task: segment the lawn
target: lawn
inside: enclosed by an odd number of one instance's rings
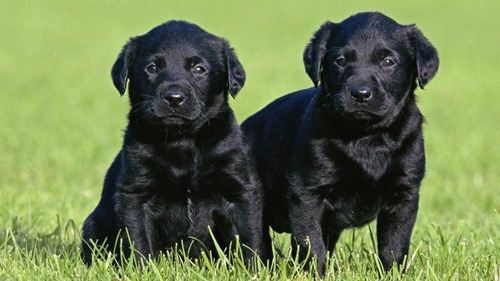
[[[372,241],[374,225],[344,232],[327,270],[327,280],[370,280],[378,278],[389,280],[500,280],[500,95],[495,92],[499,85],[500,47],[500,5],[493,1],[308,1],[66,1],[60,0],[32,1],[22,0],[14,1],[0,0],[0,280],[219,280],[288,280],[310,280],[315,274],[306,272],[288,255],[289,235],[277,235],[274,242],[282,254],[271,267],[258,266],[250,272],[228,260],[186,262],[171,254],[140,269],[130,266],[115,268],[107,260],[86,268],[79,257],[80,229],[82,222],[98,202],[105,172],[120,147],[128,109],[127,97],[119,97],[110,80],[110,69],[121,47],[130,36],[144,33],[154,26],[169,19],[183,19],[197,23],[207,30],[230,40],[247,72],[247,84],[231,104],[240,122],[274,99],[291,91],[312,86],[302,67],[302,52],[313,32],[326,20],[339,21],[356,12],[378,10],[403,23],[416,23],[441,54],[440,71],[424,90],[418,90],[420,108],[426,117],[425,133],[428,164],[426,177],[422,185],[420,211],[412,240],[407,275],[400,276],[396,271],[383,276],[378,274],[375,246]]]

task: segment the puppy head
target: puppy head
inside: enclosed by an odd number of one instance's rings
[[[320,82],[325,100],[335,112],[346,117],[365,120],[382,119],[395,113],[413,92],[416,86],[416,79],[422,89],[437,73],[439,62],[437,51],[414,25],[401,25],[380,13],[359,13],[337,24],[330,22],[325,23],[314,35],[304,52],[304,62],[306,71],[315,85]]]
[[[132,38],[123,48],[112,68],[111,75],[115,86],[121,95],[125,93],[128,79],[129,83],[129,95],[132,108],[128,118],[159,126],[178,125],[198,126],[215,115],[227,106],[227,93],[235,97],[245,83],[245,72],[241,64],[227,41],[205,31],[196,25],[182,21],[169,21],[153,29],[144,35]]]

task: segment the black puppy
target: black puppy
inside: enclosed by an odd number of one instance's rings
[[[91,263],[94,243],[112,252],[122,242],[124,255],[130,255],[129,237],[138,257],[155,257],[160,251],[171,249],[183,243],[191,256],[198,256],[202,250],[211,250],[216,254],[209,227],[221,247],[228,247],[238,234],[241,242],[262,254],[262,195],[247,160],[247,152],[243,144],[242,135],[227,101],[229,92],[234,98],[245,83],[245,72],[228,42],[205,31],[196,25],[181,21],[170,21],[153,29],[145,35],[132,38],[124,47],[112,69],[112,80],[121,95],[125,92],[128,78],[131,108],[122,148],[107,173],[100,202],[83,224],[83,258],[87,264]],[[252,251],[244,249],[245,259],[252,258]]]
[[[266,194],[264,213],[265,222],[279,232],[292,232],[294,248],[301,247],[300,255],[304,258],[309,246],[312,256],[317,256],[320,274],[324,271],[325,251],[332,251],[343,229],[362,226],[377,218],[378,255],[387,271],[394,263],[401,264],[408,253],[412,229],[417,215],[419,196],[419,186],[424,175],[425,165],[424,143],[422,133],[423,117],[416,104],[414,92],[417,80],[422,89],[436,73],[439,62],[436,50],[414,25],[401,25],[379,13],[359,13],[338,24],[327,21],[315,34],[304,53],[305,70],[317,87],[303,90],[287,95],[275,101],[244,122],[242,128],[251,147]]]

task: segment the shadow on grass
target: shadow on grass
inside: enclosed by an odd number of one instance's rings
[[[0,253],[9,254],[16,252],[28,257],[32,255],[36,255],[43,258],[57,256],[61,257],[74,258],[79,257],[79,248],[81,237],[79,229],[73,220],[69,220],[63,224],[58,215],[56,227],[51,232],[45,233],[35,231],[36,221],[29,225],[24,225],[20,222],[18,217],[13,217],[9,222],[2,224],[4,225],[0,230]]]
[[[312,258],[312,263],[300,262],[298,258],[298,254],[292,255],[289,242],[290,236],[272,233],[273,246],[272,251],[273,258],[268,261],[262,261],[257,258],[249,263],[243,258],[242,247],[238,240],[228,249],[223,249],[217,246],[215,252],[203,251],[199,257],[191,259],[182,244],[177,248],[164,252],[154,259],[148,257],[138,258],[134,255],[125,260],[119,255],[114,255],[107,252],[102,253],[102,249],[95,248],[95,254],[92,259],[92,264],[88,269],[84,264],[80,256],[81,250],[81,238],[80,229],[71,219],[64,223],[57,217],[56,225],[52,231],[44,233],[35,231],[38,226],[36,221],[28,225],[21,223],[17,217],[9,220],[0,230],[0,257],[8,258],[13,256],[30,261],[40,267],[45,267],[48,260],[60,259],[65,260],[70,267],[79,267],[78,271],[84,276],[93,274],[100,277],[116,274],[116,276],[152,276],[156,279],[168,279],[183,276],[197,276],[201,279],[210,279],[216,276],[224,276],[244,280],[254,279],[281,280],[318,280],[319,276],[316,270],[316,260]],[[327,257],[326,262],[325,279],[359,276],[372,277],[376,279],[400,280],[401,276],[399,272],[395,271],[388,275],[381,270],[381,266],[375,251],[374,233],[370,231],[369,235],[360,235],[353,231],[351,239],[345,239],[332,256]]]

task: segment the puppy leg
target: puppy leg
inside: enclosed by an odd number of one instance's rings
[[[341,232],[340,230],[334,229],[327,229],[329,230],[323,232],[323,239],[326,246],[326,248],[330,255],[334,255],[333,254],[335,247],[336,244],[340,236]]]
[[[265,263],[272,260],[274,256],[273,255],[273,248],[271,236],[270,231],[270,227],[267,223],[263,223],[262,228],[262,243],[263,249],[261,254],[259,254],[263,262]]]
[[[386,271],[390,270],[394,263],[400,266],[403,264],[404,259],[408,254],[412,230],[417,216],[418,208],[418,196],[410,201],[405,201],[389,208],[384,209],[379,213],[377,223],[377,235],[379,256]]]
[[[101,247],[107,248],[107,245],[103,244],[106,237],[100,233],[96,226],[95,219],[92,213],[84,222],[82,230],[82,239],[83,237],[82,245],[82,249],[81,256],[85,264],[88,266],[92,263],[92,255],[94,247],[95,242],[97,247]]]
[[[235,208],[233,217],[236,229],[239,235],[245,261],[249,262],[254,258],[256,253],[263,261],[267,258],[268,254],[267,250],[264,245],[264,239],[266,233],[263,233],[263,225],[262,210],[260,202],[256,202],[255,198],[259,198],[258,196],[252,195],[249,200],[245,200],[237,204],[238,208]],[[269,238],[269,231],[267,228],[267,235]]]
[[[116,213],[120,215],[120,221],[123,223],[121,237],[126,246],[128,241],[133,244],[134,252],[137,260],[152,258],[158,253],[154,252],[156,248],[154,236],[157,234],[151,217],[145,209],[147,208],[140,198],[138,198],[137,194],[133,194],[129,195],[124,193],[118,193],[117,204],[117,209]],[[124,249],[124,250],[128,251],[128,249]]]
[[[116,225],[116,217],[113,210],[113,204],[104,198],[92,213],[84,221],[82,229],[82,260],[88,265],[90,265],[92,261],[92,254],[96,253],[99,256],[107,257],[107,252],[115,251],[114,246],[118,233],[118,228]]]
[[[324,274],[325,253],[326,253],[320,221],[322,216],[322,206],[318,196],[310,194],[305,194],[302,191],[300,195],[294,195],[293,190],[289,201],[289,218],[291,230],[293,251],[295,254],[298,250],[300,261],[309,260],[314,257],[317,257],[318,267],[318,271],[320,275]]]

